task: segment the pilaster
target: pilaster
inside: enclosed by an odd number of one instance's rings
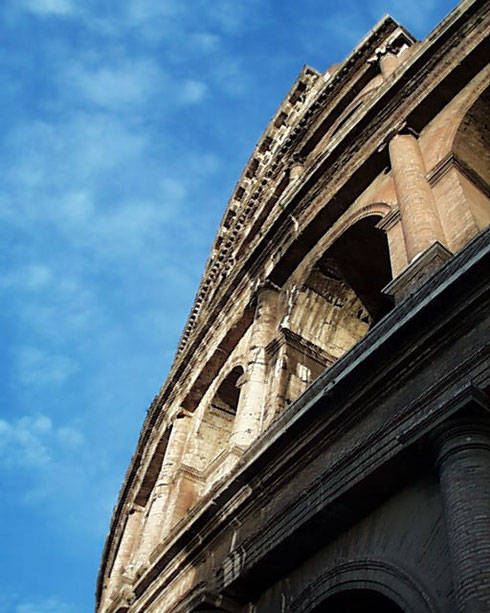
[[[278,289],[268,283],[260,287],[257,293],[257,303],[251,336],[249,351],[249,358],[246,381],[242,387],[233,430],[231,437],[231,445],[246,448],[253,442],[262,430],[266,396],[267,372],[267,360],[266,347],[273,338],[277,325]]]
[[[173,511],[169,507],[169,494],[173,480],[181,462],[191,420],[190,416],[185,411],[179,411],[174,419],[171,429],[169,440],[165,455],[151,498],[138,553],[139,563],[146,563],[151,552],[162,538],[165,533],[166,518]]]

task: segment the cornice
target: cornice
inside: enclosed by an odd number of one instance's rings
[[[459,172],[463,174],[485,194],[490,199],[490,186],[478,173],[455,154],[451,152],[444,158],[434,166],[434,167],[427,175],[427,179],[432,187],[439,182],[451,169],[456,168]]]
[[[314,84],[320,82],[321,75],[312,68],[305,66],[264,132],[245,167],[242,173],[225,212],[214,243],[212,254],[206,265],[205,269],[191,314],[183,332],[178,351],[182,351],[199,314],[207,292],[219,274],[220,265],[227,256],[227,252],[232,246],[230,236],[237,240],[237,235],[232,232],[238,225],[242,235],[245,222],[264,194],[264,188],[273,176],[278,177],[277,167],[287,167],[285,163],[297,147],[298,143],[330,105],[339,97],[341,90],[349,90],[355,77],[362,69],[370,70],[367,60],[378,44],[388,36],[398,30],[403,31],[408,40],[415,41],[411,35],[389,16],[384,16],[331,76],[327,70],[324,86],[320,87],[309,103],[302,106],[299,111],[294,111],[291,99],[300,84],[305,85],[304,96],[315,92]],[[273,153],[277,162],[273,159],[268,171],[265,175],[259,172],[259,166],[264,164],[264,152]],[[283,124],[287,128],[277,133],[278,121],[282,115],[289,118],[289,125]],[[267,146],[263,145],[268,139],[272,141]],[[271,160],[271,156],[265,156],[265,161]],[[273,133],[277,134],[276,138],[270,139]]]

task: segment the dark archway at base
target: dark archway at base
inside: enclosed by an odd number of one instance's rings
[[[355,589],[337,593],[329,597],[320,605],[314,609],[313,613],[403,613],[402,609],[390,599],[382,594],[373,590],[363,589]]]

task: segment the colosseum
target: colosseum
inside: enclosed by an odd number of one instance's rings
[[[490,609],[490,381],[489,310],[490,269],[489,42],[490,2],[483,0],[464,0],[424,41],[418,41],[389,15],[380,20],[345,60],[322,73],[306,65],[260,138],[228,202],[169,376],[150,407],[115,508],[99,574],[96,599],[98,613],[314,613],[366,612],[389,613],[487,613]]]

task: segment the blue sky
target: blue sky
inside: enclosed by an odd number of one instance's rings
[[[148,406],[166,376],[226,202],[256,141],[305,63],[321,70],[342,59],[385,12],[393,15],[418,38],[423,37],[456,5],[456,1],[432,0],[282,0],[2,0],[0,14],[1,55],[0,232],[0,331],[3,349],[0,361],[0,543],[0,613],[83,613],[92,611],[96,576],[113,506]]]

